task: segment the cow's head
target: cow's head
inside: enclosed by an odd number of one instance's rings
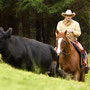
[[[3,28],[1,26],[0,28],[0,51],[4,49],[3,47],[5,46],[7,39],[9,39],[11,36],[12,32],[12,28],[10,28],[5,32]]]

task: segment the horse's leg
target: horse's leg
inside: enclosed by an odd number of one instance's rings
[[[84,83],[85,79],[85,73],[83,71],[80,76],[80,81],[83,81]]]
[[[74,73],[74,80],[79,81],[80,79],[80,72],[78,71]]]
[[[69,73],[67,73],[62,70],[57,69],[57,73],[59,77],[60,76],[62,78],[66,78],[68,74]]]
[[[83,66],[81,69],[80,80],[81,81],[83,81],[84,83],[85,79],[85,71]]]

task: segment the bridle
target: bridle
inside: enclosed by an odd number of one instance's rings
[[[62,52],[64,55],[69,55],[73,52],[71,51],[67,53],[63,51],[65,50],[61,51],[59,55],[61,55]],[[58,43],[58,39],[60,38],[55,39],[57,40]],[[56,48],[58,48],[57,46]],[[57,44],[57,43],[56,42],[56,44]]]

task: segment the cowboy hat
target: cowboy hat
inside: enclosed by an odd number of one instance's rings
[[[65,17],[65,16],[69,15],[73,17],[77,14],[73,12],[72,14],[72,12],[69,8],[64,14],[64,11],[61,15]]]

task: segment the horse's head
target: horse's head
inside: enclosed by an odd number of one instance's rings
[[[59,55],[61,51],[62,52],[63,52],[68,43],[69,42],[67,36],[66,38],[67,31],[59,33],[58,33],[56,37],[56,50]]]

